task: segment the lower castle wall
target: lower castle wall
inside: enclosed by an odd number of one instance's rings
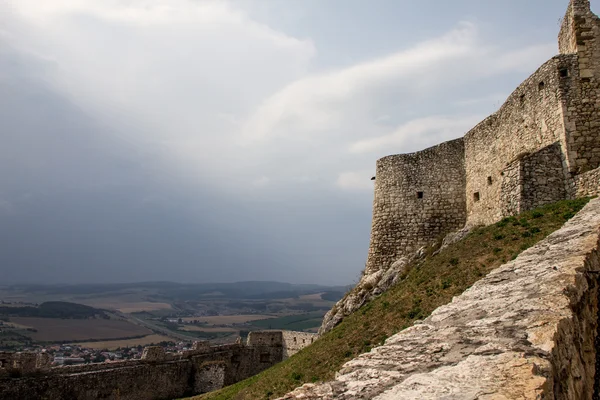
[[[144,350],[143,360],[130,360],[121,362],[58,367],[42,370],[28,367],[22,370],[15,360],[33,360],[28,365],[41,357],[30,353],[16,354],[0,354],[0,359],[4,360],[6,367],[0,368],[0,400],[26,399],[31,400],[90,400],[94,399],[123,400],[165,400],[194,395],[216,390],[257,374],[281,361],[310,344],[315,337],[314,334],[299,332],[267,331],[263,332],[251,332],[246,345],[240,344],[213,346],[198,345],[195,349],[181,354],[166,354],[161,347],[149,347]]]
[[[5,400],[25,399],[32,400],[90,400],[97,399],[120,400],[165,400],[177,398],[191,393],[188,382],[192,372],[192,363],[188,360],[157,364],[139,364],[135,366],[77,374],[63,374],[44,376],[34,376],[17,379],[5,379],[0,381],[0,399]]]
[[[287,331],[283,331],[283,344],[284,358],[290,357],[298,352],[302,349],[311,344],[312,344],[315,339],[316,341],[317,335],[313,333],[297,332]]]

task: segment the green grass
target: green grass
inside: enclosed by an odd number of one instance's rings
[[[573,216],[587,203],[589,198],[570,201],[563,201],[528,212],[516,217],[506,218],[494,225],[474,230],[463,240],[434,255],[435,248],[429,249],[426,258],[412,265],[405,278],[387,292],[367,304],[344,320],[341,324],[306,348],[289,359],[253,377],[218,391],[203,395],[197,399],[225,400],[230,399],[242,400],[273,399],[286,393],[304,383],[331,380],[342,364],[362,353],[370,351],[372,347],[382,344],[386,338],[408,327],[416,320],[425,318],[436,308],[451,301],[452,297],[460,294],[492,270],[512,259],[563,225],[565,221]]]

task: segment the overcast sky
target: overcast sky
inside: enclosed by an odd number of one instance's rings
[[[556,38],[567,0],[253,0],[225,1],[195,0],[0,0],[0,282],[72,283],[167,280],[182,282],[219,282],[249,280],[276,280],[297,283],[346,284],[356,280],[365,263],[368,246],[375,161],[384,155],[414,151],[459,136],[496,109],[520,82],[557,52]]]

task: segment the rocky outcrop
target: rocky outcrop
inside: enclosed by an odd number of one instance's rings
[[[339,324],[342,320],[371,300],[383,293],[393,286],[402,278],[407,267],[413,262],[423,257],[425,253],[424,247],[417,251],[417,253],[410,257],[402,257],[396,261],[386,270],[379,270],[362,276],[358,284],[347,294],[339,301],[335,305],[325,316],[319,331],[319,336],[329,331]]]
[[[426,247],[421,247],[416,253],[409,257],[401,257],[396,261],[387,270],[380,270],[363,275],[358,283],[343,299],[339,300],[329,312],[325,316],[319,331],[319,335],[326,333],[339,324],[343,319],[351,314],[367,303],[388,290],[401,280],[406,274],[407,270],[412,264],[417,263],[424,258],[426,251]],[[436,253],[468,236],[473,227],[466,227],[454,232],[452,232],[445,236]]]
[[[523,253],[517,259],[498,268],[448,304],[437,309],[425,320],[391,337],[381,346],[346,363],[332,382],[304,385],[281,399],[487,399],[593,399],[595,376],[598,304],[598,281],[600,273],[599,243],[600,237],[600,199],[592,201],[562,228]]]

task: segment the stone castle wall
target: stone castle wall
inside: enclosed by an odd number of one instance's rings
[[[524,154],[510,164],[502,171],[500,197],[501,215],[505,216],[518,214],[524,211],[567,198],[566,180],[563,171],[563,160],[561,148],[558,142],[531,154]]]
[[[282,334],[284,357],[286,358],[290,357],[311,344],[315,341],[318,335],[311,333],[299,332],[287,331],[283,331]]]
[[[463,226],[465,222],[465,203],[464,194],[465,176],[463,139],[458,139],[416,153],[388,156],[377,161],[371,240],[365,275],[369,275],[378,270],[387,268],[400,257],[413,253],[419,248],[444,235]]]
[[[302,349],[312,344],[318,335],[313,333],[289,331],[263,331],[259,332],[252,332],[249,334],[247,342],[248,346],[272,346],[276,345],[282,347],[283,357],[284,359],[292,356]]]
[[[162,347],[149,347],[145,349],[141,360],[130,360],[119,362],[48,368],[45,355],[29,353],[0,353],[0,400],[29,399],[78,400],[106,399],[115,400],[158,400],[179,398],[213,391],[255,375],[280,362],[311,343],[316,335],[302,332],[268,331],[250,333],[246,344],[241,343],[219,346],[208,346],[201,343],[192,350],[179,354],[165,353]]]
[[[577,58],[576,70],[573,74],[572,84],[565,96],[564,112],[568,150],[569,168],[570,172],[577,174],[596,168],[600,165],[600,115],[598,111],[598,105],[600,101],[600,20],[590,9],[589,0],[573,0],[567,10],[559,36],[559,49],[561,54],[575,54]]]
[[[576,176],[571,189],[571,197],[579,198],[580,197],[589,197],[600,196],[600,168],[596,169]]]
[[[327,314],[319,332],[325,333],[371,298],[382,293],[382,281],[395,281],[391,274],[396,274],[413,258],[419,256],[418,249],[431,244],[446,233],[459,230],[458,236],[474,226],[492,224],[505,217],[562,199],[598,192],[592,185],[597,182],[595,172],[600,166],[600,19],[591,12],[589,0],[571,0],[559,36],[559,54],[542,65],[512,93],[498,111],[474,127],[462,138],[415,153],[389,156],[378,160],[375,181],[371,238],[364,274],[356,287]]]
[[[500,110],[479,124],[465,135],[466,199],[468,225],[487,225],[503,218],[501,205],[502,173],[507,166],[527,153],[533,153],[546,146],[563,141],[564,125],[562,114],[562,97],[569,77],[561,77],[559,70],[566,69],[575,73],[575,58],[571,56],[559,56],[547,62],[512,93]]]
[[[582,181],[576,176],[600,167],[600,18],[593,14],[588,0],[571,0],[558,38],[560,54],[547,61],[513,92],[499,110],[469,131],[463,138],[415,153],[384,157],[377,162],[371,241],[365,272],[366,277],[378,270],[385,270],[403,257],[412,255],[420,247],[429,244],[450,229],[461,228],[465,219],[467,227],[491,224],[505,217],[568,197],[577,191],[572,188]],[[414,192],[422,193],[424,197],[418,199]]]

